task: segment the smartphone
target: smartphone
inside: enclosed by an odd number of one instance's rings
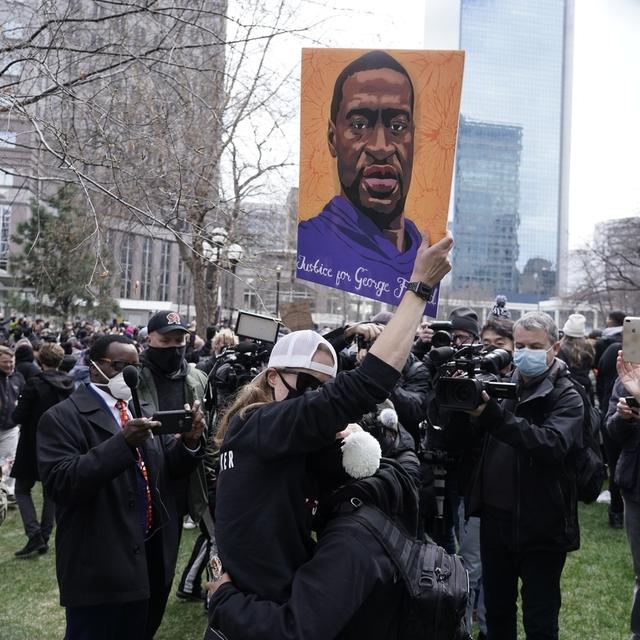
[[[152,419],[161,423],[159,427],[153,429],[153,434],[174,434],[188,432],[192,429],[192,413],[185,410],[172,410],[170,411],[158,411],[153,414]]]
[[[640,408],[640,402],[638,402],[634,396],[625,396],[624,399],[627,405],[631,408]]]
[[[625,361],[631,363],[640,363],[640,317],[627,317],[624,319],[623,332],[623,356]]]

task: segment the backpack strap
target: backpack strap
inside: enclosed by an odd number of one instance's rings
[[[365,504],[358,498],[353,497],[349,502],[342,503],[337,510],[337,514],[349,515],[352,520],[356,520],[368,530],[385,550],[403,578],[409,593],[415,593],[415,576],[411,576],[410,566],[417,566],[413,560],[420,551],[419,543],[410,536],[386,514],[376,506]]]

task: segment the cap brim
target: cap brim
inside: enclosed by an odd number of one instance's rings
[[[148,333],[155,332],[159,334],[165,334],[174,331],[181,331],[185,333],[189,333],[189,329],[183,326],[179,325],[169,325],[152,331],[148,331]]]

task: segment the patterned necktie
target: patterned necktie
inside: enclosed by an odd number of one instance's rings
[[[144,481],[144,492],[146,501],[145,510],[145,534],[150,531],[153,523],[153,514],[152,501],[148,473],[140,448],[136,448],[136,462],[139,470]],[[115,403],[119,413],[121,428],[124,428],[129,419],[127,404],[124,400],[120,399]]]

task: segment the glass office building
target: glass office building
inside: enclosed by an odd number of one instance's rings
[[[459,47],[466,51],[465,70],[461,110],[462,118],[457,151],[454,220],[455,237],[453,285],[456,289],[474,286],[492,295],[503,293],[514,299],[534,300],[551,296],[561,287],[566,269],[568,207],[568,136],[573,7],[568,0],[461,0],[459,6]],[[516,242],[514,247],[505,247],[508,242]],[[496,264],[497,254],[503,262]],[[468,188],[470,179],[475,187]]]
[[[520,186],[519,182],[522,128],[470,120],[463,117],[460,122],[458,148],[456,160],[455,218],[455,253],[453,277],[453,285],[455,289],[472,290],[477,297],[489,297],[498,292],[512,292],[517,290],[519,285],[519,274],[517,269]]]

